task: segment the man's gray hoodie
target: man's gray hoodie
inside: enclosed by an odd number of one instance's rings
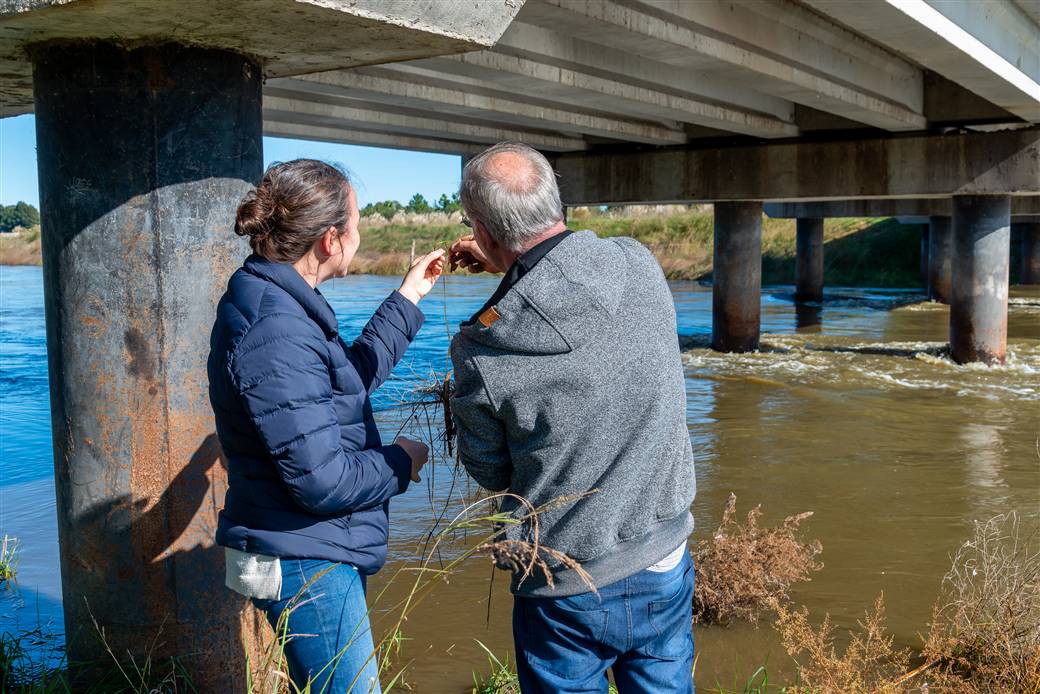
[[[567,236],[473,324],[464,324],[450,346],[456,387],[451,406],[458,433],[458,455],[471,476],[485,489],[521,495],[536,507],[551,505],[539,518],[539,542],[580,562],[598,588],[634,574],[662,559],[685,541],[694,527],[690,509],[695,493],[694,463],[686,421],[685,385],[672,298],[659,265],[647,249],[631,238],[599,238],[589,230]],[[513,593],[527,596],[565,596],[589,591],[575,571],[553,563],[555,590],[539,575],[513,579]],[[530,526],[507,526],[508,538],[530,540]],[[502,509],[521,517],[526,511],[509,498]],[[555,506],[554,499],[587,495]]]

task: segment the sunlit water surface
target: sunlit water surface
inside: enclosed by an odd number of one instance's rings
[[[951,553],[969,535],[972,521],[1013,509],[1019,511],[1028,530],[1040,528],[1040,290],[1013,290],[1009,322],[1009,358],[1006,367],[958,367],[944,355],[948,310],[911,292],[833,288],[822,307],[796,310],[787,287],[766,288],[763,298],[763,343],[761,353],[723,356],[706,349],[711,323],[711,290],[693,282],[671,283],[683,343],[688,399],[687,418],[697,463],[696,539],[711,535],[731,491],[742,510],[761,503],[766,523],[809,509],[815,514],[806,526],[807,535],[822,540],[824,569],[793,594],[819,616],[828,611],[839,627],[852,627],[879,592],[885,592],[890,626],[900,643],[913,645],[925,625]],[[0,267],[0,533],[17,537],[21,544],[17,586],[0,592],[0,629],[36,628],[60,635],[62,626],[49,419],[42,281],[39,268]],[[502,656],[511,650],[510,601],[502,575],[493,580],[489,563],[473,558],[420,604],[404,625],[405,642],[398,662],[408,665],[407,679],[421,692],[463,692],[473,685],[471,671],[488,669],[483,645]],[[425,301],[426,325],[391,380],[375,397],[381,428],[390,439],[411,412],[416,389],[447,371],[447,343],[455,325],[473,312],[494,289],[496,279],[452,276]],[[371,585],[377,628],[390,623],[391,607],[406,591],[434,518],[456,512],[474,491],[442,452],[422,483],[393,501],[391,561]],[[698,686],[741,683],[761,664],[782,676],[791,666],[769,626],[738,625],[727,628],[697,628]],[[397,285],[394,278],[358,276],[322,288],[338,314],[343,335],[355,336],[377,305]],[[419,427],[437,430],[439,410],[420,411]],[[457,543],[443,548],[446,561],[458,551]],[[394,574],[399,577],[374,601]]]

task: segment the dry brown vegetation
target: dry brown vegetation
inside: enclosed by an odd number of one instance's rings
[[[0,265],[40,265],[42,261],[40,233],[40,229],[38,226],[28,230],[17,227],[14,232],[0,235]]]
[[[812,573],[821,569],[823,565],[815,559],[823,549],[819,541],[803,542],[797,538],[800,523],[810,517],[813,513],[804,513],[786,518],[778,527],[759,528],[761,510],[758,506],[748,512],[744,524],[736,520],[736,497],[731,493],[724,511],[721,524],[709,540],[698,543],[693,553],[697,572],[693,610],[695,623],[727,623],[734,619],[756,621],[762,612],[789,599],[788,588],[795,582],[809,580]]]
[[[784,690],[790,694],[908,694],[912,692],[945,692],[961,694],[1035,694],[1040,691],[1040,554],[1036,547],[1036,537],[1023,538],[1016,513],[1008,513],[975,524],[974,536],[957,551],[950,571],[944,578],[930,628],[920,652],[894,648],[892,638],[885,633],[883,599],[879,597],[873,611],[867,614],[842,651],[836,647],[834,629],[828,617],[817,629],[811,625],[807,609],[792,610],[778,604],[776,626],[785,648],[799,665],[799,683]]]

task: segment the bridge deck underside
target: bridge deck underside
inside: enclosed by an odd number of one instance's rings
[[[946,34],[881,2],[869,2],[874,25],[868,28],[853,4],[823,0],[700,0],[528,0],[495,46],[472,52],[268,80],[265,88],[264,117],[266,134],[469,155],[498,140],[522,140],[550,154],[665,147],[706,147],[839,137],[883,137],[890,134],[935,132],[949,126],[989,129],[1040,122],[1040,100],[1032,88],[1040,78],[1040,31],[1034,17],[1012,0],[986,4],[984,16],[928,0],[951,16]],[[949,32],[974,23],[996,29],[975,29],[981,47],[968,45]],[[1000,72],[999,60],[1019,66],[1014,74]],[[972,52],[981,54],[997,56],[987,63]]]

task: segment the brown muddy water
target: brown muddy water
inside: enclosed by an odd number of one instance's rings
[[[916,645],[916,634],[925,630],[938,587],[954,550],[970,534],[972,522],[1015,508],[1027,533],[1040,530],[1040,288],[1012,289],[1008,365],[996,368],[955,366],[944,355],[948,309],[922,302],[915,292],[832,288],[821,308],[795,310],[788,287],[768,287],[763,294],[763,350],[753,355],[720,355],[706,349],[711,321],[711,289],[688,281],[671,283],[685,354],[689,429],[697,462],[696,539],[711,536],[730,492],[736,493],[740,511],[761,503],[766,523],[806,510],[816,513],[804,526],[806,537],[822,540],[824,569],[792,593],[817,616],[829,612],[839,628],[851,628],[880,591],[885,593],[890,625],[899,644]],[[62,626],[51,457],[41,274],[38,268],[0,268],[0,529],[21,539],[18,587],[0,592],[0,629],[41,627],[60,638]],[[504,574],[494,576],[486,559],[470,559],[423,600],[405,622],[399,657],[414,691],[437,694],[468,692],[473,672],[489,670],[483,644],[502,659],[511,655],[510,599]],[[391,504],[391,562],[369,585],[377,630],[397,613],[386,610],[407,592],[426,533],[440,513],[454,514],[472,491],[442,452],[422,482]],[[374,400],[385,437],[394,435],[418,386],[447,369],[446,351],[451,328],[478,308],[498,283],[494,278],[452,277],[423,303],[428,320],[405,360]],[[793,671],[767,620],[761,625],[697,628],[697,686],[740,686],[762,664],[776,682]],[[323,287],[338,315],[344,337],[355,336],[377,305],[397,284],[394,278],[361,276]],[[438,412],[431,410],[421,427],[436,431]],[[457,555],[459,542],[443,547],[444,562]],[[396,573],[383,598],[374,599]]]
[[[688,387],[688,420],[697,463],[696,539],[711,536],[730,492],[737,494],[739,510],[761,503],[766,523],[806,510],[816,514],[805,526],[807,536],[822,540],[824,569],[810,582],[796,586],[792,596],[819,617],[828,611],[839,630],[852,629],[880,592],[886,596],[888,623],[898,645],[916,646],[927,625],[942,576],[949,567],[951,554],[970,534],[973,520],[1016,509],[1028,533],[1040,529],[1040,290],[1015,290],[1010,312],[1008,365],[999,368],[956,366],[944,354],[949,309],[937,304],[917,303],[914,296],[849,294],[803,316],[773,296],[765,302],[767,330],[760,354],[722,355],[706,349],[703,333],[686,338],[685,364]],[[402,627],[406,640],[400,660],[419,692],[460,692],[473,685],[470,670],[488,671],[483,645],[501,657],[511,655],[510,597],[501,573],[491,589],[492,569],[486,561],[474,559],[422,603]],[[773,681],[793,676],[793,667],[767,620],[760,624],[697,628],[697,687],[740,687],[760,665],[766,665]],[[676,296],[680,312],[702,310],[711,293],[686,284]],[[414,543],[400,538],[394,545],[395,555],[413,560]],[[803,326],[780,333],[781,315]],[[401,597],[397,578],[383,601]]]

